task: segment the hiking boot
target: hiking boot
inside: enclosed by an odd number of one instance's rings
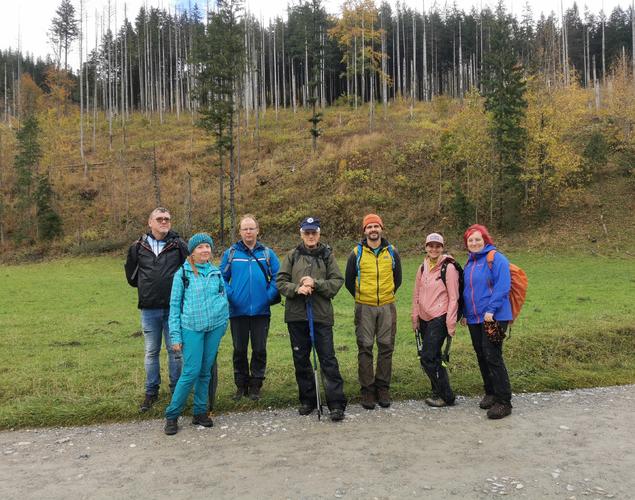
[[[383,408],[387,408],[391,406],[391,401],[389,389],[385,388],[381,388],[377,390],[377,401],[379,405]]]
[[[309,415],[310,414],[315,410],[315,406],[310,404],[302,404],[298,409],[298,413],[303,416]]]
[[[173,435],[177,433],[178,431],[178,423],[177,419],[166,419],[165,428],[164,426],[164,431],[166,435]]]
[[[446,402],[446,401],[439,397],[435,397],[437,398],[427,398],[423,401],[429,406],[439,408],[447,406],[450,406]]]
[[[340,408],[335,408],[330,411],[330,418],[333,422],[342,421],[344,418],[344,410]]]
[[[199,425],[205,427],[211,427],[213,426],[213,422],[211,418],[205,413],[202,414],[194,415],[192,419],[192,425]]]
[[[490,419],[500,419],[510,415],[512,411],[512,407],[511,404],[505,404],[496,402],[487,412],[487,417]]]
[[[478,406],[482,409],[491,409],[495,402],[495,398],[494,395],[486,394],[481,400]]]
[[[141,403],[139,411],[142,413],[146,412],[151,409],[153,405],[158,399],[158,395],[154,395],[146,394],[143,402]]]
[[[249,387],[248,388],[248,396],[251,400],[256,401],[260,400],[261,396],[261,386],[260,384],[250,383]]]
[[[238,386],[235,393],[232,397],[233,402],[234,401],[239,401],[243,396],[247,396],[248,392],[248,387],[246,386]]]
[[[376,404],[375,399],[375,395],[370,392],[364,392],[362,395],[361,403],[362,407],[368,410],[372,410],[375,409]]]

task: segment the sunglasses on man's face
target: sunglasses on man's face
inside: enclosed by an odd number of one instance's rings
[[[169,223],[171,222],[171,218],[169,217],[156,217],[155,220],[156,221],[160,223]]]

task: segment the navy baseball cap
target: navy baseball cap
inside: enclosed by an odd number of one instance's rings
[[[300,225],[300,229],[304,231],[311,230],[316,230],[320,229],[320,221],[318,218],[312,217],[307,217],[302,220],[302,221]]]

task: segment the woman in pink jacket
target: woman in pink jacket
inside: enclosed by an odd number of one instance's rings
[[[444,253],[444,239],[439,233],[431,233],[426,238],[425,246],[427,255],[417,273],[413,292],[412,311],[412,324],[414,329],[419,331],[421,338],[420,362],[432,385],[433,396],[424,401],[430,406],[437,407],[452,406],[456,399],[451,388],[447,371],[442,362],[441,350],[444,341],[448,335],[454,336],[456,330],[459,294],[459,276],[453,257]],[[445,275],[445,283],[441,276]]]

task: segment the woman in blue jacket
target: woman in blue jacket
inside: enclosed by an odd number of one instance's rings
[[[181,268],[175,273],[171,292],[169,322],[169,330],[173,348],[177,352],[182,350],[183,362],[182,371],[166,413],[165,433],[170,436],[178,432],[178,418],[184,407],[190,392],[194,386],[194,403],[192,424],[210,427],[214,424],[207,414],[208,392],[212,366],[228,321],[228,304],[223,280],[219,269],[210,262],[213,240],[205,233],[198,233],[191,237],[188,243],[190,255]]]
[[[470,254],[464,270],[464,317],[460,323],[468,326],[484,384],[485,394],[479,405],[482,409],[488,409],[487,416],[491,419],[500,419],[511,414],[511,388],[508,373],[503,359],[502,344],[508,324],[513,319],[509,296],[511,281],[509,262],[505,256],[498,252],[486,227],[475,223],[464,232],[464,242]]]

